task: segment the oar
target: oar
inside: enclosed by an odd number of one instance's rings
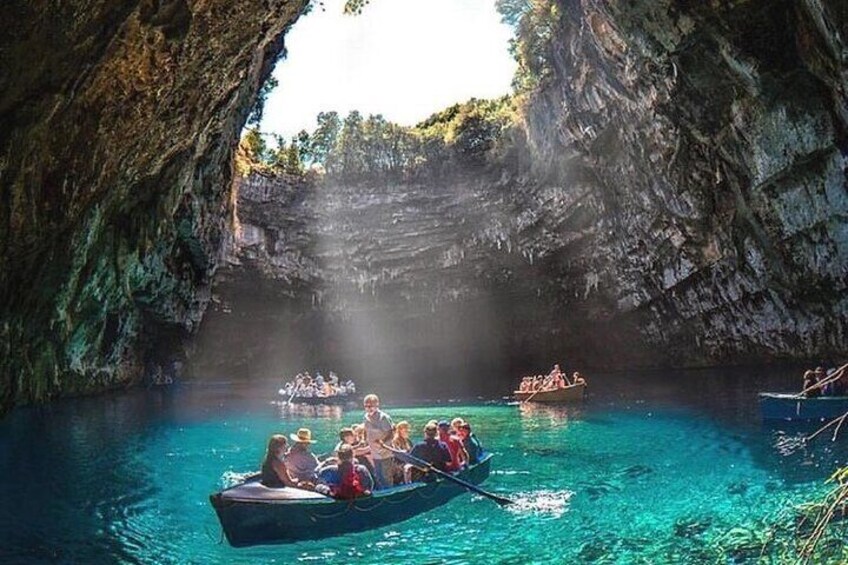
[[[301,385],[297,384],[296,384],[290,397],[287,402],[287,404],[291,404],[293,399],[295,396]]]
[[[798,393],[797,397],[802,397],[808,392],[817,388],[821,388],[825,385],[833,382],[837,380],[842,377],[842,373],[848,368],[848,364],[845,364],[832,373],[827,377],[821,381],[814,384]]]
[[[501,506],[513,504],[513,500],[490,493],[473,484],[458,478],[449,473],[442,471],[425,461],[417,458],[405,452],[383,445],[388,450],[401,460],[412,464],[418,467],[428,470],[445,479],[455,483],[492,500]]]
[[[538,390],[534,391],[531,395],[522,401],[524,403],[529,402],[534,396],[540,392],[542,392],[542,388]]]

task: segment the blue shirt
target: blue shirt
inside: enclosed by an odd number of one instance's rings
[[[338,465],[329,465],[321,470],[318,475],[318,482],[333,487],[339,487],[341,483],[341,477],[339,471]],[[357,463],[354,467],[358,475],[361,487],[365,490],[369,491],[373,490],[373,480],[371,475],[367,468]]]
[[[414,445],[410,453],[414,457],[421,459],[430,464],[437,469],[445,472],[447,464],[451,462],[451,456],[447,445],[437,439],[432,439],[428,438]]]
[[[297,480],[314,482],[316,479],[316,471],[319,465],[319,461],[314,454],[310,452],[290,449],[286,455],[285,460],[285,464],[291,476]]]
[[[463,442],[463,445],[469,457],[469,464],[471,465],[479,463],[481,457],[483,452],[483,448],[477,437],[471,432]]]

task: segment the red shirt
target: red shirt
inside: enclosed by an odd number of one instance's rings
[[[440,440],[446,444],[450,453],[451,458],[451,462],[446,466],[446,470],[451,471],[455,471],[461,468],[461,461],[459,455],[462,445],[461,440],[447,433],[440,432]]]

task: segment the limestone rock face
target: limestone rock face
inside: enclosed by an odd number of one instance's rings
[[[552,76],[531,103],[527,124],[541,162],[556,169],[574,204],[542,217],[547,231],[579,233],[579,239],[558,247],[522,238],[522,245],[541,246],[577,281],[585,280],[585,292],[569,302],[589,319],[606,317],[627,328],[628,341],[643,345],[646,359],[686,364],[845,356],[848,315],[848,200],[846,176],[848,153],[848,7],[839,1],[625,2],[563,1],[551,57]],[[578,215],[575,222],[561,216]]]
[[[230,205],[228,192],[233,150],[259,86],[283,48],[282,35],[304,9],[304,1],[159,0],[68,2],[9,0],[0,7],[4,30],[0,36],[0,409],[14,401],[43,398],[57,392],[83,392],[133,382],[145,367],[169,363],[182,338],[200,322]]]
[[[220,288],[234,315],[245,302],[233,288],[237,280],[274,281],[267,292],[285,293],[286,313],[256,307],[248,317],[253,321],[274,318],[259,333],[270,337],[304,319],[304,312],[339,313],[333,331],[304,327],[302,335],[330,339],[321,353],[366,351],[373,340],[391,343],[396,356],[429,362],[451,348],[438,340],[453,339],[455,354],[473,364],[501,355],[515,359],[563,358],[584,365],[624,368],[635,364],[688,366],[844,357],[848,344],[848,113],[846,109],[848,10],[840,1],[751,1],[711,2],[560,0],[547,59],[549,72],[527,104],[526,126],[533,172],[506,162],[421,182],[299,188],[300,199],[279,195],[275,209],[256,198],[258,184],[266,194],[290,195],[287,183],[268,178],[243,180],[241,275],[229,268]],[[240,351],[269,350],[256,333]],[[352,335],[369,335],[372,339],[339,344]],[[214,314],[209,326],[224,324]],[[475,350],[474,338],[487,345]]]

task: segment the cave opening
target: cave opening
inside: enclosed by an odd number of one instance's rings
[[[344,0],[314,7],[286,36],[286,54],[260,91],[236,157],[236,226],[192,355],[191,374],[269,379],[307,370],[337,371],[392,394],[493,394],[517,369],[544,370],[561,336],[549,333],[544,296],[551,291],[535,283],[533,250],[513,248],[508,222],[515,206],[503,195],[494,198],[493,185],[528,171],[525,142],[518,124],[517,60],[510,46],[517,34],[508,9],[485,3],[440,2],[373,3],[355,17],[344,13]],[[535,323],[545,330],[524,339],[516,329]]]

